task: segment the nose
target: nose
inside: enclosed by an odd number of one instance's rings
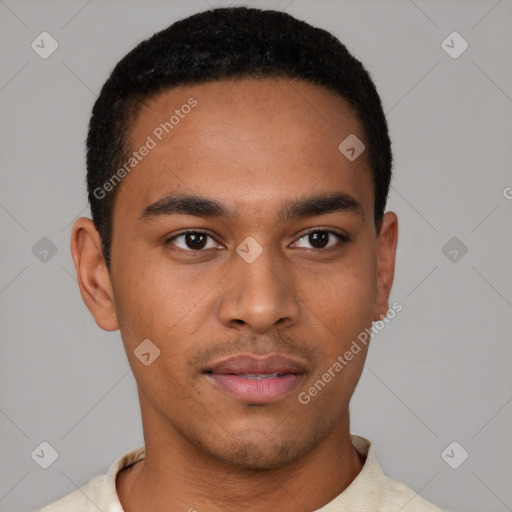
[[[300,314],[300,303],[295,291],[295,280],[291,271],[281,259],[269,249],[264,249],[256,259],[249,263],[237,254],[234,255],[233,270],[228,273],[219,306],[218,313],[221,321],[225,326],[234,327],[247,326],[256,333],[263,333],[272,328],[290,326],[297,322]]]

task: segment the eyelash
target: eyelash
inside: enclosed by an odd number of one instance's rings
[[[330,229],[314,228],[314,229],[307,231],[297,238],[297,240],[301,240],[311,234],[321,232],[330,234],[335,236],[340,244],[350,243],[351,239],[348,234],[339,233]],[[194,229],[190,229],[172,236],[164,241],[164,245],[169,245],[178,238],[190,234],[200,234],[205,235],[215,240],[215,237],[208,232]],[[206,252],[207,249],[200,249],[196,250],[192,249],[184,249],[176,247],[177,250],[189,253],[197,253]],[[335,249],[336,247],[331,246],[324,248],[312,248],[306,250],[318,252],[326,252],[329,250]]]

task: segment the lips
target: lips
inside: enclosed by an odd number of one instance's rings
[[[239,401],[250,404],[269,404],[281,400],[298,386],[305,375],[305,369],[301,364],[289,358],[276,354],[261,356],[249,354],[237,356],[222,360],[207,368],[204,373],[220,391]]]

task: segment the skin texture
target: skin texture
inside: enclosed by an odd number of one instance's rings
[[[73,227],[72,248],[81,294],[100,328],[111,331],[119,328],[138,388],[146,447],[146,459],[120,472],[116,483],[121,502],[126,512],[150,510],[244,511],[311,511],[322,507],[345,489],[361,470],[362,463],[349,438],[349,403],[367,356],[364,348],[306,405],[299,403],[298,394],[307,390],[349,347],[358,334],[387,311],[394,270],[398,228],[396,214],[387,211],[379,234],[374,224],[374,192],[366,151],[351,163],[337,148],[350,133],[364,141],[364,132],[351,107],[337,95],[321,87],[287,79],[244,79],[173,88],[148,101],[131,125],[131,146],[138,149],[158,125],[193,97],[198,103],[120,184],[114,208],[111,275],[106,271],[98,233],[89,219],[79,218]],[[275,403],[253,406],[223,394],[203,372],[205,366],[225,357],[244,353],[285,355],[299,361],[306,370],[299,387]],[[140,219],[143,209],[171,192],[204,196],[221,202],[235,213],[231,218],[210,218],[179,214]],[[282,221],[277,214],[286,202],[334,191],[347,193],[360,203],[360,209]],[[194,228],[212,235],[201,253],[187,245],[184,237],[165,243],[181,231]],[[237,246],[249,235],[264,249],[258,258],[249,264],[236,253]],[[150,339],[160,350],[160,356],[146,367],[133,353],[143,339]],[[331,234],[326,248],[315,247],[305,231],[345,232],[351,240],[343,243]]]

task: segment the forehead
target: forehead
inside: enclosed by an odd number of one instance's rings
[[[163,195],[176,191],[191,194],[214,196],[227,203],[250,206],[254,210],[289,197],[301,197],[312,191],[322,193],[335,189],[351,194],[361,203],[369,202],[368,209],[373,208],[373,187],[365,150],[355,161],[350,161],[337,147],[348,137],[365,138],[361,124],[351,106],[338,95],[322,87],[287,79],[237,79],[171,88],[151,99],[140,110],[130,126],[129,145],[137,160],[122,183],[116,201],[121,209],[140,210]]]

